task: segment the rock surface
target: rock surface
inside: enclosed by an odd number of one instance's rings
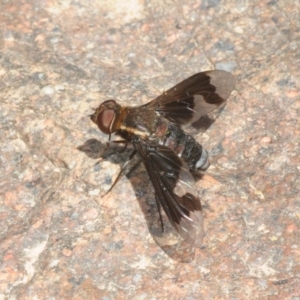
[[[300,101],[300,1],[219,1],[213,0],[193,1],[61,1],[13,0],[0,2],[0,199],[1,203],[0,216],[0,299],[252,299],[300,299],[300,127],[299,123]],[[152,186],[142,165],[120,180],[111,192],[105,195],[129,153],[112,154],[96,164],[107,139],[87,117],[105,99],[117,99],[128,105],[140,105],[149,101],[181,80],[197,72],[216,68],[230,70],[237,78],[236,88],[216,121],[202,134],[193,134],[211,154],[211,165],[207,173],[197,184],[204,210],[206,236],[202,249],[198,249],[188,264],[164,250],[159,241],[160,227]]]

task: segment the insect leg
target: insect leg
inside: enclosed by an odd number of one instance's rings
[[[130,155],[122,167],[117,177],[112,185],[109,189],[104,195],[108,194],[113,188],[116,184],[120,178],[124,170],[132,158],[133,158],[137,151],[135,149]]]
[[[120,151],[117,152],[122,153],[127,147],[128,141],[124,140],[116,140],[114,141],[107,141],[106,144],[105,148],[102,150],[100,155],[101,159],[95,164],[95,166],[99,164],[102,161],[103,157],[109,156],[112,154],[108,154],[104,155],[106,151],[110,148],[111,144],[124,144],[125,142],[125,147]]]
[[[128,142],[129,141],[123,140],[118,140],[110,141],[110,140],[106,142],[106,147],[103,152],[104,152],[109,148],[111,144],[124,144],[125,142],[125,146],[124,149],[123,149],[119,152],[121,153],[126,149]]]

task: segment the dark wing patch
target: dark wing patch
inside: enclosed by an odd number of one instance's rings
[[[173,123],[183,124],[190,123],[197,121],[201,117],[212,111],[226,101],[226,99],[230,96],[235,84],[234,76],[230,73],[222,70],[211,70],[213,71],[200,72],[186,79],[164,93],[152,101],[145,105],[149,109],[153,109]]]
[[[155,195],[157,199],[161,204],[168,218],[187,244],[191,246],[200,247],[203,239],[203,218],[201,205],[198,197],[194,179],[190,172],[188,167],[184,161],[175,154],[172,150],[165,146],[161,145],[153,145],[150,141],[137,140],[132,143],[143,160],[151,181],[155,189]]]

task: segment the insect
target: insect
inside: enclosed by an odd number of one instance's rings
[[[187,244],[194,247],[201,247],[204,233],[203,228],[203,217],[201,205],[192,173],[198,170],[206,170],[209,164],[208,153],[193,137],[184,132],[180,125],[193,123],[225,102],[234,88],[235,80],[232,74],[222,70],[212,70],[198,73],[184,80],[147,104],[137,107],[121,106],[114,100],[107,100],[100,105],[90,117],[102,132],[109,135],[109,142],[112,134],[121,137],[123,141],[113,141],[111,142],[131,143],[134,149],[129,158],[124,165],[112,187],[114,186],[129,160],[138,152],[145,166],[155,190],[155,197],[159,212],[161,205],[170,221]]]

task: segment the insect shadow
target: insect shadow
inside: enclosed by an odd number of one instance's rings
[[[130,182],[133,188],[141,210],[143,213],[150,233],[156,243],[168,256],[177,261],[188,263],[194,259],[194,248],[184,244],[181,238],[170,222],[162,209],[159,211],[155,200],[154,191],[145,168],[138,155],[136,155],[125,169],[123,173]],[[118,164],[122,167],[132,151],[130,143],[125,149],[123,145],[111,143],[109,147],[104,143],[96,139],[89,139],[84,144],[77,147],[78,150],[85,153],[88,157],[97,160],[106,160],[114,164]],[[212,113],[203,117],[188,128],[190,132],[194,131],[198,133],[205,132],[216,120],[224,107],[224,105]],[[201,180],[202,174],[194,174],[197,181]],[[141,182],[147,182],[142,185],[136,184],[136,178],[139,178]],[[160,213],[162,218],[160,220]],[[102,163],[98,161],[97,163]]]

